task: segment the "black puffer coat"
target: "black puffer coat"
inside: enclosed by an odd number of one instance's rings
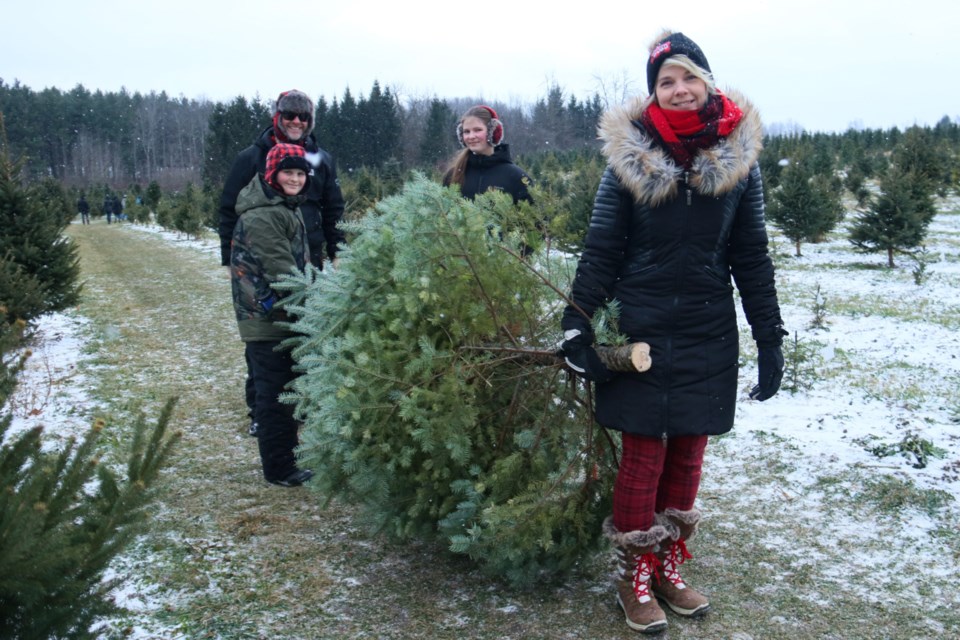
[[[730,136],[696,155],[691,170],[685,173],[655,142],[639,122],[645,103],[638,99],[626,107],[605,114],[599,127],[609,165],[601,180],[572,291],[572,300],[590,316],[610,298],[620,301],[620,330],[632,340],[650,343],[653,366],[648,372],[619,374],[610,382],[596,385],[597,420],[606,427],[644,436],[717,435],[732,429],[737,395],[739,342],[732,279],[739,290],[745,315],[759,344],[780,344],[782,326],[764,220],[762,185],[757,160],[761,149],[762,133],[758,112],[741,95],[729,94],[745,114]],[[562,322],[564,329],[588,328],[582,315],[568,306]]]
[[[480,194],[490,190],[501,190],[511,195],[515,203],[522,201],[532,201],[528,191],[531,178],[519,167],[513,163],[508,144],[500,144],[495,147],[492,155],[488,156],[471,153],[468,157],[461,194],[471,200]],[[450,183],[450,175],[448,174],[442,183],[447,187]]]
[[[332,261],[344,240],[344,234],[337,226],[343,215],[344,203],[333,158],[330,154],[318,146],[314,137],[309,135],[304,148],[308,154],[316,154],[316,165],[311,173],[304,201],[300,208],[307,231],[312,263],[321,268],[324,254]],[[219,229],[222,265],[230,265],[230,245],[237,220],[236,202],[239,193],[258,174],[262,175],[265,170],[266,156],[275,144],[272,126],[264,130],[254,144],[243,150],[237,157],[226,180],[219,204]]]

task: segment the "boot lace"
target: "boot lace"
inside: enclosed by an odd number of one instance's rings
[[[692,555],[688,551],[685,542],[682,538],[676,541],[672,544],[660,565],[663,577],[665,578],[678,589],[685,589],[686,586],[678,570],[679,566],[683,564],[686,559],[691,559]]]
[[[633,589],[638,601],[642,604],[651,601],[650,589],[649,589],[652,576],[657,575],[657,571],[658,567],[662,566],[660,561],[654,553],[647,553],[637,557],[633,580]]]

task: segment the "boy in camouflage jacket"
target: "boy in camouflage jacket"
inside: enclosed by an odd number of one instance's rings
[[[311,169],[302,146],[278,143],[268,154],[265,173],[254,177],[238,196],[236,209],[240,217],[234,230],[231,254],[231,278],[234,306],[240,333],[252,370],[255,393],[254,419],[258,424],[257,437],[264,477],[269,482],[286,487],[299,486],[313,476],[311,471],[297,468],[294,451],[298,443],[298,424],[293,415],[293,406],[280,402],[279,396],[296,376],[289,350],[280,348],[280,343],[295,334],[284,324],[287,319],[279,293],[270,286],[283,274],[303,270],[310,260],[305,227],[299,206],[303,199]]]

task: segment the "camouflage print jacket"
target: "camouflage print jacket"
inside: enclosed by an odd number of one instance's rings
[[[231,278],[233,299],[241,340],[248,342],[282,340],[294,334],[276,322],[287,320],[286,314],[278,308],[279,294],[270,286],[283,274],[303,270],[309,261],[309,251],[303,219],[298,207],[302,200],[302,196],[289,197],[281,195],[256,176],[239,194],[236,207],[239,217],[233,235],[231,255]]]

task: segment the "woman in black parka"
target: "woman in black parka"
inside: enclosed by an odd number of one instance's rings
[[[572,290],[572,302],[563,315],[563,352],[570,366],[596,384],[596,417],[603,426],[622,432],[623,453],[614,488],[613,514],[604,524],[604,531],[617,549],[620,569],[616,595],[630,628],[650,633],[662,631],[667,622],[657,598],[679,615],[700,616],[709,609],[709,600],[683,583],[677,568],[689,555],[684,542],[694,534],[701,512],[694,507],[707,437],[728,432],[733,425],[738,388],[739,345],[733,282],[739,291],[745,315],[759,349],[760,382],[750,396],[763,401],[777,392],[782,374],[782,325],[764,221],[761,175],[757,164],[763,133],[757,110],[741,95],[716,89],[707,60],[699,46],[681,33],[666,31],[651,44],[647,68],[649,96],[604,114],[599,129],[608,166],[602,177]],[[621,303],[619,329],[632,340],[650,343],[653,366],[648,372],[612,374],[602,366],[592,346],[591,319],[596,310],[611,298]]]
[[[533,202],[527,190],[531,178],[519,167],[513,163],[508,144],[504,143],[504,127],[493,107],[479,105],[469,109],[461,118],[457,127],[457,138],[463,148],[453,159],[443,178],[443,185],[459,184],[463,197],[473,200],[478,194],[491,190],[500,190],[509,193],[515,203],[523,200]]]

